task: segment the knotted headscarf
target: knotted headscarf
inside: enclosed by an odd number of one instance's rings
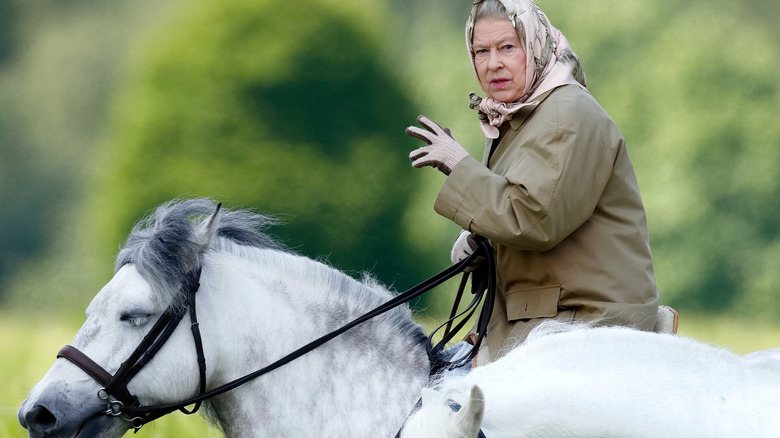
[[[517,31],[520,41],[526,54],[526,73],[524,94],[516,102],[501,102],[489,97],[483,99],[472,92],[470,96],[470,107],[479,111],[483,133],[489,138],[497,138],[499,134],[498,126],[511,119],[513,114],[525,106],[537,104],[534,99],[550,90],[568,84],[573,84],[586,88],[586,78],[578,57],[572,50],[566,38],[557,28],[553,27],[544,12],[531,0],[498,0],[505,8],[509,19]],[[476,0],[466,25],[466,44],[475,73],[477,73],[472,47],[474,23],[478,5],[485,0]]]

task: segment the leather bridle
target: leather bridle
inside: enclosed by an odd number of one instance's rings
[[[75,364],[103,386],[98,392],[98,397],[107,403],[106,415],[115,416],[130,422],[136,430],[157,417],[147,420],[145,416],[136,414],[136,409],[143,408],[137,398],[129,392],[127,385],[144,366],[150,362],[171,336],[188,309],[190,314],[192,332],[196,350],[200,381],[199,394],[204,393],[206,388],[206,362],[197,318],[195,295],[199,289],[201,268],[198,268],[188,275],[182,287],[183,295],[167,308],[127,360],[121,364],[116,373],[112,375],[86,355],[71,345],[67,345],[58,352],[57,357],[66,359]],[[185,408],[189,403],[177,408],[186,414],[194,414],[200,407],[202,401],[197,401],[191,411]],[[186,300],[187,306],[180,304],[181,300]]]
[[[451,331],[447,330],[442,340],[434,346],[432,339],[438,328],[429,336],[426,350],[431,361],[431,375],[445,368],[455,368],[469,362],[475,357],[486,332],[493,305],[495,293],[495,269],[494,254],[488,242],[482,238],[470,256],[345,325],[311,342],[263,368],[206,392],[206,363],[196,313],[195,296],[199,288],[200,268],[190,273],[182,286],[183,296],[171,305],[160,317],[135,350],[113,375],[79,350],[69,345],[62,348],[56,356],[69,360],[102,385],[97,397],[106,402],[106,409],[103,414],[120,418],[129,422],[136,431],[145,424],[179,409],[186,414],[193,414],[198,410],[202,402],[237,388],[304,355],[356,326],[420,296],[484,259],[480,268],[485,275],[478,276],[481,280],[472,279],[472,291],[475,296],[471,303],[456,318],[466,317]],[[149,363],[169,338],[185,315],[189,310],[200,375],[200,388],[196,396],[174,404],[159,406],[145,406],[128,390],[127,385],[144,366]],[[478,336],[468,354],[453,362],[442,360],[438,354],[475,313],[484,296],[484,302],[476,326]],[[190,411],[185,408],[194,405]]]

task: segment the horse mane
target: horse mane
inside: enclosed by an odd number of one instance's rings
[[[199,198],[186,200],[176,199],[162,204],[135,225],[118,253],[115,264],[115,272],[125,265],[133,264],[165,302],[175,302],[180,293],[181,285],[186,283],[188,276],[201,265],[203,256],[209,248],[209,243],[202,243],[197,233],[198,229],[204,227],[217,208],[217,203],[207,198]],[[284,250],[284,246],[264,232],[277,222],[274,218],[245,210],[231,210],[222,209],[215,235],[240,246]]]
[[[294,254],[284,245],[266,233],[268,228],[279,223],[274,218],[246,210],[221,209],[216,231],[217,239],[207,243],[201,242],[197,232],[206,226],[218,206],[215,202],[207,198],[183,200],[177,199],[162,204],[135,225],[119,252],[115,264],[115,271],[128,264],[133,264],[165,304],[181,302],[182,291],[181,285],[185,284],[191,272],[201,266],[205,254],[209,251],[228,253],[247,259],[274,265],[274,269],[289,272],[292,277],[308,279],[319,293],[331,293],[334,299],[321,300],[320,309],[343,315],[346,320],[376,307],[393,297],[392,293],[367,273],[360,281],[321,262]],[[420,326],[414,322],[409,306],[402,306],[384,315],[396,332],[409,334],[416,342],[423,343],[425,336]],[[262,249],[273,251],[256,251]]]

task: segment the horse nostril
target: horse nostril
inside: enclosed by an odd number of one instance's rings
[[[28,430],[38,432],[44,432],[53,429],[56,423],[56,417],[45,407],[41,405],[37,405],[24,416],[25,423]]]

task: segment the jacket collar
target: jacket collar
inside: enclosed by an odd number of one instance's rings
[[[513,118],[509,122],[511,129],[515,130],[519,130],[524,123],[530,115],[554,90],[549,90],[536,98],[533,102],[519,110],[513,115]]]

